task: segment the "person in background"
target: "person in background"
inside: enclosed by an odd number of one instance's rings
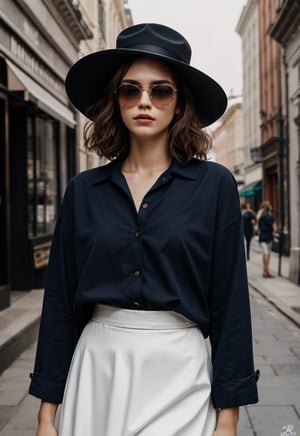
[[[249,203],[243,203],[241,206],[243,219],[243,223],[244,231],[246,246],[246,254],[247,260],[250,260],[250,246],[252,238],[254,234],[254,227],[256,223],[256,216],[253,210],[251,210],[250,205]]]
[[[241,212],[236,182],[233,176],[225,167],[206,159],[212,141],[203,128],[215,122],[226,111],[227,99],[222,88],[211,77],[189,65],[191,54],[190,45],[180,33],[162,24],[147,23],[130,26],[119,34],[116,48],[89,54],[75,63],[66,77],[66,91],[73,105],[89,118],[85,131],[85,147],[110,161],[106,165],[77,174],[68,184],[54,234],[48,268],[35,366],[31,379],[30,393],[41,399],[36,436],[233,436],[237,436],[239,406],[258,402],[257,389],[258,371],[254,371],[251,319]],[[56,407],[62,402],[58,431],[55,426]],[[209,336],[211,347],[205,341]]]
[[[274,276],[270,273],[269,268],[273,239],[273,235],[277,230],[277,226],[275,222],[275,218],[272,212],[272,207],[270,201],[264,200],[261,204],[260,209],[257,214],[258,228],[259,242],[261,249],[262,253],[263,267],[263,271],[262,276],[265,278],[273,278]]]

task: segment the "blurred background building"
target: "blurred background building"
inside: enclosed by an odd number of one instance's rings
[[[243,10],[238,22],[236,29],[241,38],[243,70],[243,117],[244,135],[243,139],[244,157],[244,185],[240,190],[240,195],[244,201],[250,203],[253,210],[258,210],[262,199],[262,163],[260,145],[260,121],[259,112],[260,108],[259,69],[259,21],[258,0],[252,0],[247,3]]]
[[[235,176],[238,185],[244,185],[244,156],[245,150],[243,146],[244,140],[244,132],[243,115],[241,99],[238,97],[232,95],[228,97],[229,105],[227,110],[218,126],[214,131],[214,137],[215,159],[227,167]]]
[[[0,7],[0,208],[0,309],[9,306],[10,290],[27,290],[43,286],[52,235],[58,211],[67,182],[76,172],[98,164],[98,159],[89,155],[83,150],[80,138],[83,124],[81,117],[69,104],[64,88],[64,78],[71,65],[81,56],[92,51],[114,46],[117,33],[132,23],[130,12],[123,0],[1,0]]]
[[[289,278],[300,285],[300,122],[300,3],[296,0],[248,0],[242,11],[237,24],[236,29],[241,38],[243,66],[243,96],[241,106],[242,110],[243,136],[242,145],[244,160],[243,165],[239,165],[239,159],[232,160],[233,139],[228,134],[228,116],[233,123],[240,123],[239,117],[232,118],[232,105],[230,104],[227,111],[215,131],[214,143],[216,160],[228,166],[237,179],[241,201],[250,203],[251,207],[257,211],[260,203],[264,198],[272,203],[278,228],[273,249],[279,252],[278,274],[281,274],[280,258],[284,255],[290,258]],[[229,156],[223,151],[226,147]]]
[[[288,217],[290,241],[290,279],[299,284],[300,284],[300,2],[296,0],[286,0],[281,3],[281,7],[278,9],[274,23],[271,29],[271,36],[280,44],[281,50],[281,58],[279,59],[278,68],[280,75],[280,86],[282,96],[281,98],[284,111],[279,110],[279,121],[282,122],[282,142],[279,153],[279,159],[282,159],[285,173],[283,175],[283,194],[286,199],[282,213],[286,214],[286,207],[289,210]],[[287,167],[284,166],[287,161]]]

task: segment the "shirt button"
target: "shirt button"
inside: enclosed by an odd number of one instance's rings
[[[148,203],[143,203],[142,207],[143,209],[147,209],[149,205]]]
[[[140,306],[140,303],[136,301],[135,300],[133,304],[136,306]]]
[[[140,238],[141,234],[141,232],[137,231],[136,230],[135,236],[136,238]]]
[[[136,277],[140,277],[141,275],[141,271],[138,270],[134,272],[134,276]]]

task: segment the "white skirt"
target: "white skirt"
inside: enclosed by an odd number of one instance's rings
[[[59,421],[59,436],[212,436],[216,423],[216,412],[211,403],[211,364],[207,344],[201,332],[192,321],[177,313],[170,311],[150,311],[126,310],[103,305],[97,305],[92,318],[83,331],[76,348],[68,375]]]

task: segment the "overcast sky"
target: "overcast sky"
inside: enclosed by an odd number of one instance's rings
[[[243,7],[248,2],[244,0],[129,0],[127,5],[131,10],[134,24],[145,22],[153,22],[165,24],[177,30],[184,35],[192,47],[192,57],[191,64],[211,76],[221,84],[227,94],[231,94],[231,89],[235,95],[242,94],[241,40],[235,29]]]

